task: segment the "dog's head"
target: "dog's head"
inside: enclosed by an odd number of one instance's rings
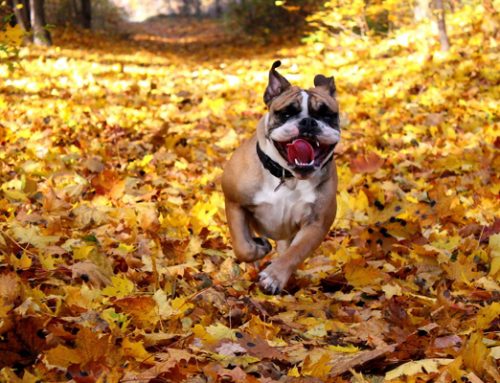
[[[271,153],[267,154],[291,171],[299,178],[307,178],[316,170],[324,166],[331,158],[334,149],[340,138],[339,115],[338,105],[335,96],[336,90],[334,78],[321,75],[316,75],[314,79],[314,87],[306,90],[293,86],[280,74],[275,69],[281,65],[280,61],[275,61],[269,73],[269,81],[264,96],[264,101],[270,111],[265,119],[265,138],[271,142]]]

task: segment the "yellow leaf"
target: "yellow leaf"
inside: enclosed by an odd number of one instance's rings
[[[489,275],[495,276],[500,270],[500,233],[492,235],[491,235],[489,239],[489,243],[490,253],[492,258],[491,265],[489,273]]]
[[[134,342],[125,337],[122,344],[122,349],[125,355],[132,357],[136,360],[142,362],[147,362],[151,358],[149,362],[154,365],[154,358],[152,358],[150,353],[145,349],[142,342]]]
[[[313,358],[309,353],[306,357],[303,363],[302,372],[303,376],[311,376],[319,378],[325,378],[330,371],[332,367],[331,360],[331,356],[328,352],[324,352],[319,358],[319,359],[313,362]]]
[[[234,340],[235,339],[234,335],[234,331],[223,324],[219,322],[219,323],[209,326],[206,328],[206,332],[214,338],[215,340],[228,339]]]
[[[154,293],[153,298],[156,303],[158,310],[159,316],[160,314],[161,319],[166,319],[174,315],[174,311],[168,300],[168,299],[164,291],[159,289]]]
[[[128,245],[123,243],[120,243],[117,249],[119,251],[125,254],[127,254],[132,253],[135,249],[136,248],[132,245]]]
[[[193,303],[186,302],[186,297],[179,297],[172,300],[172,307],[177,313],[182,314],[186,311],[194,307]]]
[[[19,24],[18,24],[14,26],[10,26],[10,24],[5,24],[5,28],[6,28],[4,32],[0,32],[0,41],[3,41],[11,45],[17,46],[21,45],[24,34],[24,32],[20,26]]]
[[[218,210],[218,206],[212,205],[212,201],[206,202],[198,201],[191,210],[191,222],[193,229],[194,234],[198,235],[203,228],[209,226],[212,222],[212,217],[216,214]]]
[[[382,280],[384,276],[383,272],[368,265],[363,265],[363,260],[353,260],[345,265],[344,268],[345,276],[350,285],[357,287],[361,287],[376,284]]]
[[[138,163],[141,168],[143,168],[149,164],[153,159],[154,158],[152,154],[148,154],[144,156]]]
[[[229,129],[227,133],[220,139],[216,142],[216,145],[221,148],[224,149],[228,150],[229,149],[233,149],[239,142],[239,138],[234,129]]]
[[[293,368],[288,371],[287,376],[294,377],[299,377],[301,376],[299,371],[297,367],[298,366],[294,366]]]
[[[462,356],[464,365],[472,370],[481,376],[485,370],[486,363],[488,362],[489,354],[489,350],[484,344],[482,340],[483,337],[481,333],[473,333],[470,338],[462,352]]]
[[[95,246],[91,245],[85,245],[83,246],[74,248],[73,251],[73,258],[76,260],[84,260],[88,259],[89,254],[95,249]]]
[[[111,285],[107,287],[102,290],[102,294],[106,296],[113,297],[122,298],[127,296],[131,294],[134,290],[134,286],[133,282],[126,278],[122,277],[112,276],[111,279]]]
[[[400,286],[396,284],[387,284],[382,286],[382,292],[383,290],[385,294],[387,298],[387,299],[391,299],[394,295],[398,296],[402,295],[402,290]]]
[[[353,345],[344,346],[336,345],[332,345],[328,346],[328,349],[335,352],[346,353],[355,353],[359,351],[360,351],[360,349]]]
[[[178,160],[179,161],[175,161],[174,166],[177,170],[186,170],[188,168],[188,164],[184,161]]]
[[[208,100],[208,106],[212,111],[215,115],[222,115],[226,109],[227,105],[226,100],[223,98],[215,98],[217,99],[212,99]]]
[[[500,317],[500,302],[495,302],[490,305],[483,307],[477,314],[477,329],[483,330],[489,327],[491,322],[496,319]]]
[[[385,378],[386,381],[396,379],[402,376],[411,376],[420,373],[427,373],[425,374],[433,373],[438,371],[440,366],[450,364],[454,359],[440,358],[432,358],[430,359],[425,359],[417,361],[411,361],[404,364],[386,373]]]
[[[32,260],[30,256],[25,252],[23,252],[20,258],[15,257],[17,256],[11,255],[10,258],[10,262],[14,268],[19,269],[26,269],[32,266]]]
[[[117,329],[123,331],[125,330],[130,322],[130,320],[126,314],[122,313],[116,313],[115,308],[109,308],[102,311],[101,317],[109,324],[112,329]]]
[[[30,244],[42,250],[46,248],[59,240],[59,236],[51,236],[42,234],[40,228],[35,226],[28,226],[24,227],[18,224],[14,223],[12,226],[12,230],[16,238],[20,243],[25,244]]]
[[[82,361],[82,357],[79,350],[66,347],[66,346],[59,345],[54,348],[47,351],[45,355],[47,362],[51,365],[57,366],[62,368],[66,368],[72,364],[80,364]]]
[[[23,375],[22,382],[23,383],[34,383],[39,382],[39,378],[28,371],[25,370]]]
[[[327,334],[324,323],[320,323],[315,326],[311,328],[308,329],[304,334],[306,337],[311,338],[321,338],[326,336]]]
[[[267,340],[273,340],[280,330],[279,326],[275,326],[271,323],[265,322],[258,316],[252,315],[251,319],[245,325],[249,332],[255,336],[257,336]]]

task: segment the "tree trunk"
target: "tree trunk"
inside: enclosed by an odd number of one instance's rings
[[[215,0],[215,16],[217,17],[221,17],[222,13],[222,9],[221,0]]]
[[[82,23],[83,28],[90,29],[91,27],[91,14],[92,16],[91,7],[91,0],[81,0]]]
[[[197,18],[200,18],[202,14],[201,5],[201,0],[196,0],[195,3],[195,14]]]
[[[50,33],[48,31],[45,27],[46,25],[44,7],[44,0],[30,0],[31,18],[31,22],[33,33],[33,41],[34,45],[49,46],[52,44]]]
[[[437,21],[439,37],[440,42],[442,51],[448,51],[450,48],[450,44],[446,28],[445,16],[445,12],[442,0],[435,0],[436,9],[437,17]]]
[[[70,0],[71,10],[71,17],[74,23],[81,27],[86,29],[90,29],[91,25],[91,0]]]
[[[31,30],[30,15],[30,11],[29,4],[28,0],[13,0],[13,8],[15,17],[17,22],[25,32],[29,32]]]

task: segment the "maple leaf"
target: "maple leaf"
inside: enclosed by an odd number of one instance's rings
[[[14,235],[19,242],[25,244],[29,244],[41,249],[46,249],[49,245],[53,244],[59,240],[58,236],[43,235],[39,227],[31,226],[23,227],[15,223],[11,227]]]
[[[62,345],[58,345],[54,348],[47,351],[46,356],[46,360],[49,364],[57,366],[62,368],[66,368],[72,364],[83,365],[93,361],[99,361],[108,357],[108,353],[113,348],[109,341],[109,337],[105,336],[99,338],[97,334],[89,329],[84,327],[78,333],[75,342],[75,348],[70,348]]]
[[[370,153],[351,159],[350,165],[351,169],[354,173],[373,173],[380,169],[384,163],[384,159],[375,153],[371,151]]]
[[[151,358],[151,354],[146,351],[142,342],[136,342],[132,341],[127,338],[125,338],[122,345],[122,348],[124,355],[132,357],[138,361],[148,364],[155,364]]]
[[[499,380],[500,376],[495,366],[489,351],[482,341],[483,337],[480,331],[472,334],[469,340],[462,351],[463,364],[477,373],[479,377],[484,377],[489,376],[495,380]]]
[[[369,266],[361,260],[352,260],[351,262],[347,263],[344,267],[345,276],[350,285],[357,287],[370,285],[376,284],[385,279],[385,274],[379,270]]]
[[[113,276],[111,278],[111,285],[107,287],[102,290],[102,294],[107,296],[121,298],[125,297],[129,295],[133,292],[135,287],[132,281],[126,278]]]
[[[408,362],[386,373],[385,378],[387,380],[393,380],[399,378],[403,376],[409,376],[421,373],[431,373],[439,371],[439,366],[446,365],[453,361],[453,359],[437,358],[432,359],[426,359],[415,361]]]
[[[125,313],[130,315],[139,327],[147,327],[156,324],[160,319],[155,300],[149,296],[130,296],[115,300],[114,304],[123,310]]]

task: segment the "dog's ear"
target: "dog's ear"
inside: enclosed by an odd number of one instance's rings
[[[278,60],[273,63],[271,68],[269,72],[269,80],[264,96],[264,102],[268,107],[272,100],[278,96],[283,92],[288,89],[291,85],[283,76],[275,70],[281,65],[281,61]]]
[[[334,97],[336,93],[336,87],[334,77],[326,77],[323,75],[320,74],[316,75],[314,79],[314,83],[315,87],[322,88],[326,90],[330,96]]]

